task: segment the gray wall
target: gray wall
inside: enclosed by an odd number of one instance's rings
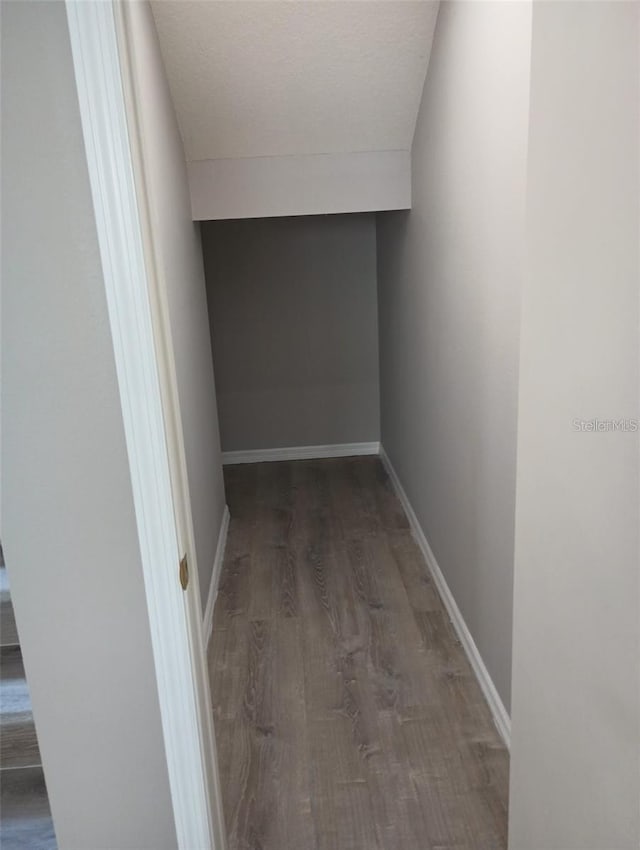
[[[131,3],[128,12],[137,97],[143,142],[143,155],[154,233],[160,248],[158,273],[167,295],[178,387],[202,604],[206,605],[218,538],[225,504],[216,400],[201,243],[199,225],[192,223],[189,191],[184,153],[161,57],[154,21],[149,3]]]
[[[2,538],[59,848],[63,850],[175,848],[176,842],[126,449],[100,260],[81,130],[64,3],[2,3],[2,388]]]
[[[378,347],[376,287],[375,217],[368,215],[346,215],[202,223],[202,229],[215,368],[217,377],[222,444],[224,451],[374,441],[379,439]]]
[[[519,313],[522,281],[531,9],[530,3],[445,3],[441,4],[413,147],[413,207],[410,213],[390,213],[378,215],[378,273],[380,338],[382,443],[395,468],[504,704],[508,707],[510,694]]]
[[[640,844],[640,780],[639,433],[575,431],[573,419],[639,417],[639,205],[640,175],[639,4],[622,3],[534,3],[527,213],[529,270],[523,293],[515,562],[513,722],[510,850],[636,850]]]

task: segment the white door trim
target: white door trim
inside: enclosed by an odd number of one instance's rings
[[[113,2],[120,59],[120,65],[138,205],[147,270],[147,279],[162,399],[164,403],[165,425],[174,500],[174,509],[180,552],[188,553],[191,576],[188,592],[184,596],[186,607],[194,682],[196,686],[201,755],[205,768],[212,814],[211,828],[216,850],[223,850],[227,847],[207,663],[207,635],[203,632],[202,606],[186,458],[168,300],[162,253],[164,249],[153,223],[153,186],[148,183],[145,151],[148,144],[156,144],[158,140],[147,140],[139,104],[146,95],[138,79],[135,41],[131,40],[135,28],[131,22],[132,3]]]
[[[127,87],[118,49],[118,26],[113,3],[88,3],[66,0],[66,5],[85,146],[105,284],[132,485],[169,778],[178,844],[180,850],[225,850],[216,770],[211,718],[203,716],[203,697],[197,683],[204,670],[200,612],[195,638],[190,613],[200,601],[196,578],[194,592],[183,593],[178,580],[181,537],[176,517],[175,471],[171,465],[173,433],[167,434],[167,399],[162,387],[166,380],[166,351],[159,342],[150,292],[157,286],[144,237],[145,225],[136,193],[136,165],[129,132],[124,91]]]

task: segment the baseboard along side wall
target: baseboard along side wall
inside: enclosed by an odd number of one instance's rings
[[[499,733],[507,748],[510,749],[511,729],[511,720],[483,660],[439,565],[428,542],[407,495],[393,466],[382,445],[380,449],[380,458],[393,484],[410,524],[414,536],[418,544],[459,639],[464,649],[490,710]]]
[[[219,533],[214,562],[203,619],[203,643],[206,652],[211,635],[213,626],[213,615],[224,558],[230,518],[229,507],[225,505],[224,511]]]

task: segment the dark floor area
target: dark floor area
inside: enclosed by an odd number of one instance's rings
[[[272,463],[226,467],[225,477],[231,522],[209,653],[209,662],[229,850],[496,850],[507,847],[508,754],[497,733],[476,680],[432,582],[389,479],[378,458],[345,459]]]
[[[6,567],[0,547],[0,850],[56,850],[56,842],[37,740],[30,699],[17,632]]]

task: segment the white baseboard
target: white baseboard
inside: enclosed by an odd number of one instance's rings
[[[382,462],[390,477],[405,511],[415,538],[421,550],[449,616],[469,660],[493,716],[494,722],[507,748],[510,749],[511,729],[511,720],[486,667],[481,656],[434,555],[407,496],[393,467],[383,447],[380,446],[380,455]]]
[[[213,624],[213,614],[218,591],[218,587],[224,559],[230,516],[228,507],[225,505],[222,521],[219,533],[214,562],[203,620],[203,643],[206,651],[211,636]]]
[[[380,442],[364,442],[356,443],[292,447],[226,452],[221,453],[223,465],[255,463],[294,460],[313,459],[371,455],[378,455],[380,451]]]

